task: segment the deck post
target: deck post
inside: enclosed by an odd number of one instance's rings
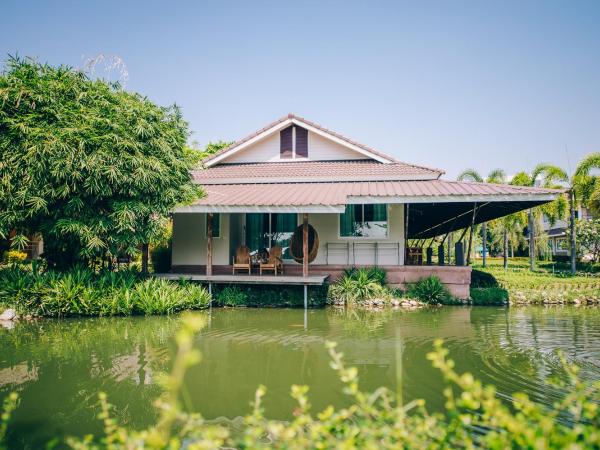
[[[308,214],[304,212],[303,217],[303,277],[308,277]]]
[[[207,277],[212,275],[212,246],[213,224],[213,213],[207,213],[207,232],[206,230],[207,238],[207,252],[206,273]]]
[[[306,310],[308,306],[308,297],[307,290],[308,292],[308,287],[305,283],[304,286],[304,309]]]
[[[308,214],[304,212],[303,217],[303,277],[308,277]],[[308,301],[307,290],[308,288],[306,284],[304,284],[304,308],[306,312],[308,305]]]

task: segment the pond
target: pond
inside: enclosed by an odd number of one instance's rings
[[[201,412],[206,417],[237,426],[240,417],[248,413],[255,389],[261,383],[267,387],[265,405],[267,417],[289,419],[294,404],[289,395],[290,384],[307,384],[313,409],[346,404],[340,383],[330,366],[325,341],[337,341],[347,364],[358,367],[362,388],[371,389],[384,385],[395,391],[401,371],[404,399],[425,398],[430,409],[442,408],[441,377],[425,358],[435,338],[443,338],[459,371],[469,371],[487,383],[494,383],[502,396],[508,397],[515,391],[527,391],[535,400],[549,404],[561,393],[543,384],[546,378],[560,371],[556,350],[561,348],[568,359],[582,367],[582,378],[590,380],[600,378],[600,309],[523,307],[519,308],[468,307],[445,307],[411,311],[393,310],[372,311],[335,309],[303,310],[269,309],[214,309],[210,312],[208,325],[195,340],[203,355],[203,362],[189,371],[182,398],[187,408]],[[104,391],[115,406],[120,421],[134,427],[143,427],[154,419],[152,401],[160,392],[156,384],[157,372],[169,369],[174,349],[173,337],[180,318],[174,317],[45,320],[18,324],[11,330],[0,329],[0,401],[11,391],[18,391],[22,401],[15,412],[9,436],[10,448],[39,448],[52,438],[101,432],[100,424],[95,418],[98,391]]]

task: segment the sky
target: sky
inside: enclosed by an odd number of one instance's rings
[[[404,161],[444,169],[449,180],[466,168],[474,168],[484,175],[498,167],[510,174],[531,169],[540,162],[556,164],[570,171],[585,154],[600,150],[600,1],[440,1],[401,2],[369,1],[268,2],[264,1],[47,1],[3,0],[0,17],[0,61],[5,62],[9,54],[33,57],[42,62],[83,68],[87,59],[102,55],[123,60],[128,75],[126,81],[117,70],[106,72],[98,64],[95,75],[124,80],[127,89],[141,93],[161,105],[179,104],[193,134],[190,138],[202,146],[211,140],[238,140],[291,111]]]

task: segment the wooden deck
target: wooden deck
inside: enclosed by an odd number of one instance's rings
[[[187,280],[219,284],[255,284],[278,285],[323,285],[329,277],[329,274],[321,275],[310,275],[306,277],[290,275],[270,275],[218,274],[211,275],[188,273],[164,273],[154,275],[159,278],[174,280],[184,279]]]

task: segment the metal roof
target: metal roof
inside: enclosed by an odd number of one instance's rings
[[[385,164],[372,160],[347,160],[343,161],[320,161],[270,162],[235,164],[221,164],[209,168],[191,171],[195,182],[203,185],[212,184],[279,183],[304,182],[374,181],[411,180],[421,180],[436,179],[440,177],[441,173],[433,170],[400,162],[396,163]]]
[[[435,203],[533,201],[542,203],[554,200],[562,191],[542,188],[482,183],[437,180],[400,181],[331,182],[327,183],[265,183],[204,185],[206,196],[190,205],[177,208],[175,212],[210,212],[283,211],[325,212],[330,211],[342,212],[346,204],[371,203]]]

